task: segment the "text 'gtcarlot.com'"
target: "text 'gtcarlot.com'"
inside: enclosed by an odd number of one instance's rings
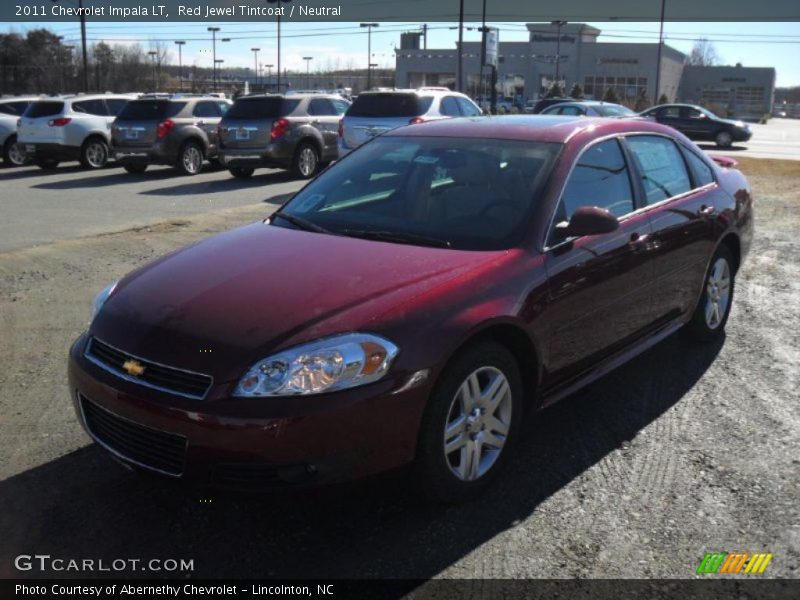
[[[55,557],[48,555],[20,555],[15,558],[14,564],[17,570],[21,571],[60,572],[114,572],[137,571],[166,572],[194,572],[194,559],[161,559],[121,558],[109,560],[88,558],[74,559]]]

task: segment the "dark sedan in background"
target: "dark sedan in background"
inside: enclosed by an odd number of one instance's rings
[[[222,234],[156,260],[106,288],[95,299],[91,324],[70,348],[69,388],[82,424],[94,440],[127,466],[171,477],[234,488],[261,489],[350,479],[411,463],[421,487],[443,502],[467,499],[491,484],[521,433],[521,417],[566,397],[682,328],[699,341],[721,336],[731,307],[737,271],[750,246],[754,227],[750,186],[729,158],[716,165],[683,135],[651,121],[581,117],[513,116],[449,119],[403,127],[378,136],[326,170],[268,219]]]
[[[690,139],[697,141],[714,141],[718,147],[727,148],[735,142],[746,142],[753,136],[749,125],[742,121],[725,119],[717,116],[707,109],[700,106],[681,104],[666,104],[653,107],[642,112],[641,116],[655,119],[658,122],[671,127],[682,133]]]

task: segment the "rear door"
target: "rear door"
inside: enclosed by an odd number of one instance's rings
[[[311,118],[310,124],[320,132],[323,139],[324,145],[323,153],[325,158],[329,158],[333,154],[337,154],[338,130],[338,124],[340,117],[335,108],[331,100],[327,98],[311,98],[308,105],[308,113]]]
[[[649,248],[651,225],[647,215],[637,211],[636,190],[622,147],[616,138],[590,145],[577,160],[567,181],[553,219],[545,264],[549,281],[549,288],[547,312],[550,329],[548,368],[550,375],[549,387],[573,378],[607,356],[640,338],[654,320],[651,310],[653,275],[653,261]],[[606,209],[619,218],[621,226],[615,231],[607,234],[564,239],[555,224],[569,219],[580,206],[597,206]]]
[[[712,129],[714,124],[703,112],[691,107],[681,107],[681,131],[686,135],[692,139],[701,140],[714,138]]]
[[[659,109],[656,114],[656,120],[660,123],[670,126],[678,130],[682,130],[681,126],[680,107],[678,106],[666,106]]]
[[[655,243],[654,262],[655,291],[652,304],[661,319],[673,318],[693,308],[703,280],[707,263],[713,251],[716,237],[714,232],[715,204],[714,197],[719,191],[713,172],[704,159],[692,151],[681,147],[668,137],[653,135],[631,135],[624,138],[634,162],[633,168],[643,185],[646,206],[651,207],[649,211]]]
[[[389,92],[360,94],[348,110],[344,119],[344,142],[347,147],[354,148],[385,132],[408,124],[415,118],[426,113],[433,103],[433,96],[419,96],[413,93],[406,93]]]

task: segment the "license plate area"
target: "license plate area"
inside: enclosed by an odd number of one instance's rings
[[[246,141],[250,140],[250,131],[246,129],[237,129],[235,135],[235,139],[238,141]]]
[[[130,129],[128,130],[127,130],[125,135],[125,139],[130,140],[138,140],[140,136],[140,132],[138,130]]]

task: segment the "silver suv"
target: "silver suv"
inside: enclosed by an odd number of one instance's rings
[[[444,87],[425,87],[415,90],[383,90],[364,92],[358,95],[339,125],[338,155],[342,157],[365,142],[382,133],[405,125],[421,123],[425,121],[456,117],[469,117],[481,115],[483,111],[467,96]]]
[[[28,97],[10,97],[0,98],[0,146],[4,162],[8,166],[24,166],[28,160],[24,150],[24,146],[18,143],[17,134],[17,127],[19,119],[32,102],[38,100],[40,96],[32,96]]]
[[[62,161],[79,160],[85,168],[97,169],[106,166],[110,155],[109,149],[112,123],[130,100],[135,99],[138,95],[122,95],[105,94],[101,95],[83,95],[41,99],[31,104],[23,115],[19,126],[18,141],[24,145],[25,151],[41,168],[54,169]]]

